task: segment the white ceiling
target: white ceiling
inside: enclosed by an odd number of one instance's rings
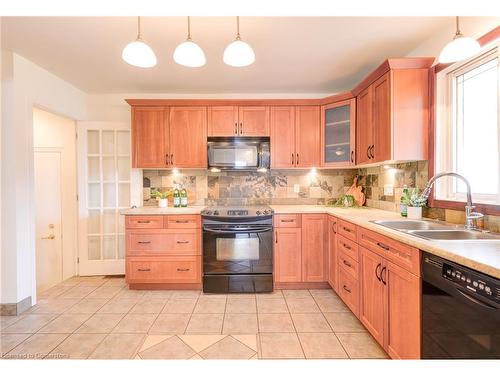
[[[192,38],[206,51],[207,63],[204,67],[192,69],[176,65],[172,60],[173,49],[186,38],[186,17],[142,17],[142,37],[156,51],[159,65],[151,69],[133,68],[121,60],[121,49],[136,37],[136,18],[130,17],[2,17],[2,47],[14,51],[71,83],[84,91],[92,94],[129,92],[143,93],[333,93],[350,89],[364,76],[386,58],[403,56],[436,33],[449,31],[451,39],[453,32],[453,20],[449,17],[240,17],[241,37],[253,46],[256,54],[256,63],[246,68],[231,68],[222,62],[223,49],[235,37],[235,17],[191,17]]]

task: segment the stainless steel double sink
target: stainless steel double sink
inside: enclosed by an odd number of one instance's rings
[[[425,239],[435,241],[477,241],[484,242],[497,241],[500,247],[500,236],[480,231],[463,229],[463,227],[441,223],[429,220],[408,220],[376,220],[371,222],[379,225]]]

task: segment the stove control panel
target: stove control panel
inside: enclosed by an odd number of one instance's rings
[[[466,269],[462,269],[450,264],[444,263],[442,269],[442,276],[447,279],[454,282],[454,283],[471,292],[486,298],[496,303],[500,303],[500,281],[494,279],[479,273],[473,272]]]

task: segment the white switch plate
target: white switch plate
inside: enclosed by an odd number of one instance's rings
[[[300,184],[294,184],[294,193],[299,193],[300,191]]]
[[[384,185],[384,195],[387,196],[393,196],[394,194],[394,186],[392,185]]]

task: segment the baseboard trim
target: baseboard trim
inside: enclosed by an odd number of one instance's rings
[[[173,284],[167,283],[129,283],[129,289],[140,290],[202,290],[202,283],[172,283]]]
[[[331,289],[330,285],[326,282],[284,282],[286,283],[280,282],[276,282],[274,286],[276,290],[277,289]]]
[[[16,303],[14,303],[0,304],[0,316],[15,316],[20,314],[28,309],[32,306],[32,297],[30,296]]]

